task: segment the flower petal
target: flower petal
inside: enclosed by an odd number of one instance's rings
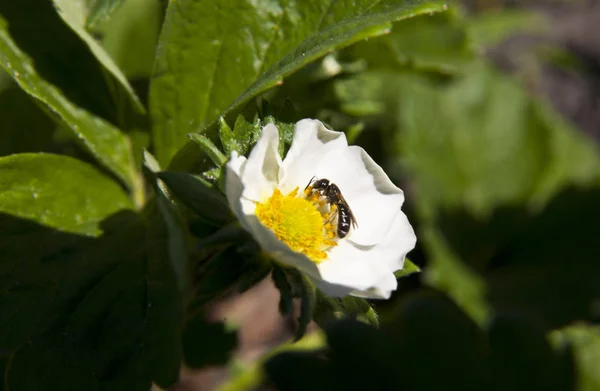
[[[404,200],[403,192],[393,184],[380,166],[376,164],[362,148],[355,146],[335,150],[323,157],[313,173],[319,177],[328,179],[339,187],[357,222],[359,228],[351,230],[347,238],[351,241],[360,245],[373,245],[379,242],[385,235],[389,229],[396,214],[400,209]]]
[[[397,287],[397,281],[393,272],[402,269],[407,253],[413,249],[416,243],[416,236],[404,213],[399,211],[394,218],[390,229],[381,242],[373,246],[357,246],[345,241],[340,242],[337,247],[330,251],[330,260],[322,263],[319,269],[322,273],[321,278],[328,281],[319,282],[318,286],[326,293],[333,296],[344,296],[349,294],[357,297],[387,299]],[[331,270],[331,274],[336,273],[335,280],[323,270],[327,265]],[[353,281],[355,278],[364,278],[364,283]],[[364,267],[371,269],[365,274]],[[347,268],[339,273],[337,269]],[[364,285],[370,285],[367,289]],[[342,283],[341,278],[346,280]]]
[[[226,196],[229,204],[233,212],[244,226],[245,218],[241,203],[241,198],[244,188],[240,177],[247,160],[244,156],[238,156],[237,152],[233,151],[230,159],[226,166]]]
[[[332,284],[328,282],[319,279],[315,279],[314,282],[317,288],[327,295],[334,297],[344,297],[349,295],[353,292],[352,288],[344,286]]]
[[[386,274],[382,280],[378,282],[375,286],[367,290],[361,291],[353,291],[348,294],[358,297],[373,299],[389,299],[392,292],[396,290],[398,285],[396,277],[392,274]]]
[[[248,199],[258,202],[262,201],[270,196],[277,185],[281,163],[281,158],[278,152],[279,141],[278,130],[274,124],[268,124],[263,128],[261,136],[249,155],[241,176],[241,180],[244,187],[243,196]]]
[[[400,210],[395,217],[389,230],[382,241],[368,250],[368,257],[386,266],[392,273],[403,268],[407,253],[414,249],[416,242],[416,236],[413,228],[410,224],[405,214]]]
[[[373,288],[378,288],[382,281],[387,283],[390,275],[393,279],[393,273],[382,263],[376,262],[368,256],[365,252],[360,250],[350,243],[346,241],[340,241],[337,246],[329,252],[329,259],[318,264],[321,279],[323,282],[319,284],[326,293],[333,295],[336,291],[341,292],[343,287],[348,288],[348,291],[366,291]],[[380,287],[387,289],[388,285]]]
[[[280,172],[279,188],[284,194],[290,192],[297,186],[303,187],[307,185],[310,180],[315,174],[315,169],[321,159],[332,151],[338,149],[343,149],[347,147],[347,142],[344,133],[332,131],[326,128],[320,121],[311,119],[304,119],[295,124],[295,129],[294,136],[291,147],[282,163],[282,169]]]
[[[391,295],[391,293],[397,289],[397,280],[393,273],[382,273],[380,279],[369,288],[360,290],[354,289],[351,287],[337,284],[333,284],[327,281],[321,280],[315,281],[318,288],[329,296],[342,297],[349,295],[363,298],[374,299],[388,299]]]

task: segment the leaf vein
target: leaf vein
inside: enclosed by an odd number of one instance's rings
[[[272,33],[263,56],[260,60],[260,66],[257,73],[255,74],[255,78],[265,72],[264,65],[265,67],[265,60],[270,51],[273,46],[273,43],[277,34],[278,29],[274,28],[272,31]],[[284,6],[281,1],[280,4],[282,11],[276,23],[276,26],[280,24],[284,17],[286,8],[289,3],[286,3]]]
[[[320,19],[317,25],[315,32],[319,32],[321,30],[322,26],[323,23],[326,17],[329,13],[331,10],[333,6],[337,1],[338,0],[331,0],[327,8],[320,18]]]
[[[211,108],[210,102],[214,94],[214,90],[213,88],[220,62],[221,62],[224,44],[230,35],[233,24],[233,20],[230,20],[222,40],[219,41],[219,46],[217,50],[216,59],[212,72],[212,76],[209,78],[208,83],[207,89],[205,95],[207,99],[203,115],[204,123],[207,121],[210,108]],[[202,123],[201,126],[205,126]]]

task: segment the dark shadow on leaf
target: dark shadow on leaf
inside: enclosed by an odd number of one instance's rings
[[[18,1],[0,1],[0,15],[6,19],[11,37],[15,42],[33,61],[40,76],[55,86],[72,102],[92,113],[118,126],[123,124],[119,124],[119,114],[112,96],[110,85],[112,84],[118,91],[121,87],[119,83],[96,59],[87,45],[62,19],[54,8],[51,1],[41,0],[22,0]],[[133,110],[130,104],[129,110]],[[125,94],[124,90],[119,92]]]
[[[207,321],[202,314],[197,314],[194,318],[186,322],[183,332],[183,350],[185,363],[192,368],[199,368],[211,365],[225,365],[231,357],[233,350],[237,345],[237,332],[228,330],[223,322],[216,323]]]
[[[326,331],[329,348],[324,351],[296,353],[290,352],[273,357],[265,366],[269,382],[281,391],[320,388],[331,390],[406,390],[410,391],[473,390],[573,391],[575,386],[572,355],[569,350],[556,352],[551,349],[542,329],[521,318],[496,318],[488,330],[482,329],[452,301],[441,293],[430,290],[420,290],[402,298],[395,309],[393,318],[387,318],[380,330],[353,320],[339,321],[329,326]]]
[[[288,352],[277,355],[265,363],[265,370],[268,376],[268,382],[275,390],[296,391],[310,390],[321,391],[330,391],[345,390],[344,385],[336,377],[333,371],[331,362],[319,354],[304,352]]]
[[[600,232],[600,188],[568,188],[558,194],[537,214],[520,207],[505,207],[497,209],[487,220],[477,219],[464,210],[445,211],[441,215],[438,222],[445,237],[460,259],[483,276],[488,284],[488,299],[497,313],[517,314],[534,319],[548,329],[559,327],[577,320],[600,321],[600,286],[596,277],[600,274],[600,247],[598,243]]]
[[[46,389],[49,383],[56,389],[117,389],[148,390],[152,379],[173,377],[155,369],[155,361],[159,361],[164,371],[175,371],[172,381],[176,381],[180,360],[172,351],[180,344],[177,329],[179,320],[175,315],[178,304],[168,292],[176,292],[174,277],[168,271],[169,259],[156,260],[149,256],[147,243],[161,239],[148,237],[144,221],[132,211],[121,211],[101,222],[102,236],[94,238],[64,232],[5,214],[0,214],[0,355],[13,354],[7,372],[7,383],[13,390]]]
[[[15,86],[12,86],[6,90],[0,92],[0,114],[2,118],[2,132],[0,132],[0,156],[7,156],[14,153],[33,152],[52,152],[57,147],[53,141],[54,132],[56,127],[55,123],[40,109],[26,93]]]
[[[572,350],[553,351],[543,329],[537,325],[522,318],[509,316],[511,317],[496,317],[490,325],[489,334],[489,342],[492,353],[491,360],[493,371],[495,375],[495,390],[557,390],[574,390],[575,371]]]

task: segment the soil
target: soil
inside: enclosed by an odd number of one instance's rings
[[[539,72],[531,82],[531,86],[534,91],[548,100],[558,112],[571,121],[573,125],[600,143],[600,38],[600,0],[532,1],[506,1],[508,6],[531,9],[547,17],[551,27],[550,31],[541,35],[516,35],[490,51],[490,57],[502,68],[510,72],[527,72],[524,68],[532,63],[527,61],[518,61],[529,53],[531,61],[532,53],[539,53],[541,47],[557,49],[570,58],[570,65],[566,66],[542,60],[537,56],[536,60]]]

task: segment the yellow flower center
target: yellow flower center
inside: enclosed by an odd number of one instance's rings
[[[298,187],[285,196],[277,188],[266,202],[257,204],[255,213],[260,222],[274,233],[277,238],[286,244],[293,250],[304,254],[314,262],[318,263],[328,258],[326,250],[338,244],[333,240],[336,236],[335,229],[332,221],[335,211],[335,206],[326,209],[326,201],[316,193],[311,194],[307,192],[300,197],[298,195]]]

